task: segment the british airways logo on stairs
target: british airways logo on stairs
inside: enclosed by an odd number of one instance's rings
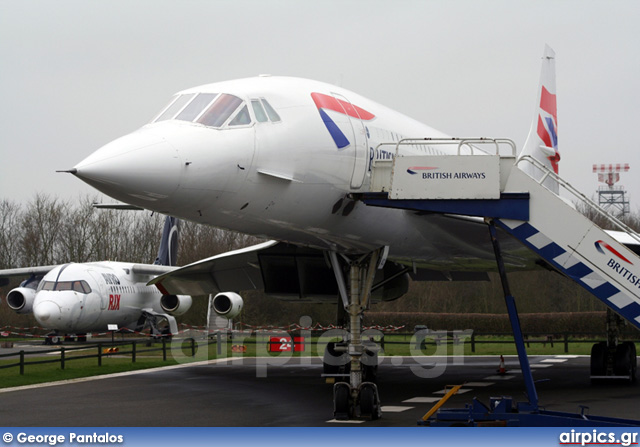
[[[594,243],[596,248],[601,254],[609,255],[603,250],[606,249],[617,258],[622,261],[622,263],[611,257],[607,263],[607,266],[617,274],[636,287],[640,289],[640,276],[635,273],[625,266],[625,263],[633,267],[633,263],[604,241],[600,240]]]
[[[457,180],[485,180],[488,175],[484,172],[476,172],[460,171],[456,172],[452,171],[443,171],[437,172],[441,167],[421,166],[411,166],[405,170],[409,175],[415,175],[421,173],[421,178],[427,180],[448,180],[452,179]]]
[[[623,261],[631,265],[633,265],[634,264],[608,244],[602,240],[598,240],[594,244],[596,248],[601,254],[605,254],[606,256],[606,252],[603,250],[606,249],[614,255]]]
[[[414,175],[418,174],[417,170],[418,171],[427,171],[440,169],[437,167],[415,166],[412,166],[407,169],[407,173]]]

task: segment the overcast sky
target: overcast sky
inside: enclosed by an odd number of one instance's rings
[[[56,169],[69,169],[102,145],[145,124],[179,90],[196,85],[266,73],[305,77],[341,85],[455,136],[507,137],[522,147],[532,119],[541,58],[545,42],[556,50],[560,162],[560,174],[591,197],[599,184],[590,167],[595,163],[629,162],[632,170],[621,179],[630,194],[632,211],[640,211],[640,142],[635,133],[640,123],[640,1],[406,1],[266,1],[134,1],[0,0],[0,198],[27,202],[39,191],[72,201],[82,194],[99,194],[70,174],[55,174]]]

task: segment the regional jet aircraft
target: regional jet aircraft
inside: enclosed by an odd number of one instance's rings
[[[62,335],[73,334],[83,339],[88,332],[106,331],[109,325],[117,325],[119,329],[143,330],[148,326],[154,335],[169,335],[178,333],[177,324],[174,316],[181,315],[190,308],[192,301],[191,296],[163,294],[155,287],[147,285],[148,281],[158,275],[175,270],[175,257],[177,252],[178,220],[167,216],[156,264],[139,264],[109,261],[85,263],[79,263],[0,270],[0,280],[18,276],[30,277],[7,294],[6,300],[9,307],[18,314],[33,314],[37,322],[44,327],[53,330],[45,339],[45,344],[55,344],[62,341]],[[161,331],[157,325],[163,319],[168,321],[168,327]]]
[[[485,280],[487,271],[495,270],[495,254],[483,219],[466,216],[369,207],[356,198],[372,189],[372,169],[385,161],[410,156],[458,155],[461,148],[438,144],[434,138],[448,138],[443,133],[348,90],[312,80],[287,77],[263,76],[215,83],[180,91],[147,125],[108,144],[81,161],[69,172],[106,194],[122,202],[204,224],[271,239],[265,243],[197,262],[151,280],[163,294],[199,295],[262,288],[266,294],[288,300],[337,301],[342,312],[338,322],[351,330],[348,339],[329,348],[330,354],[349,354],[350,389],[334,388],[334,409],[337,416],[358,413],[376,418],[380,413],[377,387],[370,382],[375,367],[361,360],[368,349],[360,338],[361,316],[374,299],[393,300],[407,292],[409,277],[418,280]],[[535,160],[542,167],[558,173],[557,116],[553,50],[546,48],[531,133],[520,156]],[[541,254],[512,238],[501,240],[504,260],[510,269],[535,269],[541,265]],[[426,161],[406,169],[406,174],[436,181],[449,179]],[[551,190],[557,190],[556,181],[537,166],[530,173]],[[237,309],[242,303],[238,295],[223,295],[223,309]],[[411,144],[397,144],[408,137],[428,138]],[[466,172],[467,178],[483,178],[483,173]],[[484,150],[469,145],[466,149],[480,155]]]

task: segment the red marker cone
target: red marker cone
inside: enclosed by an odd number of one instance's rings
[[[499,367],[497,371],[498,374],[502,375],[506,374],[506,370],[503,356],[502,354],[500,357],[500,362]]]

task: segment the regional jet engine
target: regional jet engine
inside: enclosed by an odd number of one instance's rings
[[[178,316],[183,314],[188,311],[192,304],[192,300],[191,296],[185,295],[163,295],[160,301],[160,305],[164,311],[173,316]]]
[[[14,288],[7,294],[6,299],[8,305],[15,313],[22,314],[32,313],[33,304],[36,294],[36,290],[32,288],[22,287]]]
[[[223,292],[225,293],[220,293],[215,296],[212,301],[212,305],[213,309],[218,316],[228,319],[232,319],[240,313],[243,307],[243,300],[241,296],[233,292]]]

